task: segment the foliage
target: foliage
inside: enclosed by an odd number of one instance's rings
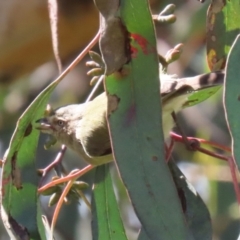
[[[108,118],[112,147],[116,165],[136,214],[141,224],[138,239],[212,239],[212,229],[209,213],[204,203],[172,160],[167,165],[165,159],[165,148],[162,127],[159,76],[159,61],[156,49],[156,40],[152,18],[147,0],[102,1],[94,0],[101,16],[100,48],[105,66],[104,70],[106,75],[104,86],[108,96]],[[83,54],[77,58],[69,68],[39,94],[18,120],[7,151],[3,160],[1,192],[2,216],[5,225],[12,239],[49,239],[57,218],[54,218],[51,230],[46,219],[42,222],[38,191],[38,180],[35,159],[39,133],[35,128],[35,122],[43,116],[46,105],[54,89],[93,45],[92,43]],[[114,179],[111,175],[108,164],[96,168],[92,196],[92,233],[93,239],[129,239],[126,233],[126,228],[114,189]],[[234,3],[229,2],[217,7],[213,1],[208,17],[208,33],[207,37],[208,59],[210,69],[223,69],[231,44],[239,31],[239,27],[234,25],[234,34],[232,25],[237,14],[232,15],[228,13],[234,10]],[[239,36],[232,47],[228,58],[227,65],[225,89],[225,106],[233,143],[233,155],[239,167],[238,152],[238,122],[239,114],[234,110],[238,107],[239,95],[237,85],[239,46]],[[51,187],[69,181],[59,194],[57,209],[54,216],[58,216],[59,206],[73,189],[74,181],[86,172],[79,170],[50,183]],[[226,41],[217,41],[216,45],[212,45],[213,35],[212,29],[216,38],[223,21],[225,25]],[[208,92],[194,96],[199,102],[210,96]],[[167,69],[169,63],[177,59],[180,54],[166,62],[167,57],[161,57],[160,62],[165,61]],[[169,13],[166,9],[160,15],[165,17],[163,22],[172,22],[172,16],[168,19],[163,13]],[[223,13],[222,17],[213,22],[213,15]],[[78,193],[87,204],[87,199],[79,189]],[[86,171],[95,168],[91,165]],[[226,17],[232,20],[225,22]],[[236,192],[239,190],[235,183]]]

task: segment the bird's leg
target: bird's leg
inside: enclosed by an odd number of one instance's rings
[[[187,138],[182,129],[180,125],[175,112],[172,112],[172,117],[177,127],[181,134],[181,136],[179,135],[181,138],[183,143],[184,142],[189,150],[195,150],[195,145],[197,144],[198,146],[198,142],[196,141],[191,141]],[[165,159],[167,163],[170,159],[173,149],[175,140],[173,136],[171,131],[170,136],[171,134],[170,143],[168,147],[165,143],[165,150],[166,152]]]
[[[176,126],[178,129],[181,135],[182,139],[182,140],[185,144],[188,150],[194,151],[198,149],[199,145],[198,141],[194,140],[189,140],[183,130],[178,120],[175,112],[172,112],[172,116]],[[174,137],[173,139],[171,135],[171,139],[174,140]]]
[[[172,112],[172,116],[174,120],[175,124],[180,132],[181,134],[182,135],[177,135],[183,140],[180,142],[184,142],[189,150],[196,150],[196,146],[199,146],[198,141],[191,140],[191,141],[187,138],[182,129],[179,123],[175,112]],[[165,145],[165,159],[167,163],[170,159],[173,149],[175,140],[174,135],[175,137],[175,133],[171,132],[170,134],[171,138],[170,139],[170,143],[168,147],[166,143]]]
[[[57,172],[56,166],[57,168],[57,165],[61,164],[62,160],[67,148],[65,145],[62,145],[61,148],[53,162],[52,162],[46,167],[42,169],[38,169],[38,173],[42,176],[40,183],[40,186],[48,172],[49,172],[54,168]]]

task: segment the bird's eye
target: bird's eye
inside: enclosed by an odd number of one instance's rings
[[[60,120],[58,120],[57,123],[60,127],[64,126],[64,121]]]

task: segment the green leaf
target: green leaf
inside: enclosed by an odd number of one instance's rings
[[[213,86],[215,87],[206,88],[195,92],[188,97],[188,104],[187,104],[183,107],[190,107],[198,104],[204,101],[216,93],[222,86]]]
[[[240,73],[239,63],[240,49],[240,35],[238,35],[230,51],[229,56],[227,61],[225,81],[224,88],[224,103],[226,115],[226,119],[228,124],[231,135],[232,141],[232,152],[239,169],[240,169],[240,116],[239,112],[240,104],[240,83],[239,79]]]
[[[178,190],[179,197],[181,200],[183,210],[191,235],[194,240],[212,240],[212,229],[210,215],[208,210],[205,204],[201,198],[192,185],[188,182],[186,178],[173,161],[170,161],[169,164],[172,174],[174,180]]]
[[[37,193],[38,187],[38,180],[35,162],[35,156],[39,135],[39,131],[35,129],[33,125],[37,119],[41,118],[43,115],[50,95],[62,78],[60,78],[53,82],[43,91],[42,91],[30,105],[18,120],[16,127],[11,139],[9,147],[4,157],[4,163],[2,171],[1,188],[2,193],[1,197],[3,217],[4,223],[6,228],[11,228],[7,230],[17,239],[21,236],[26,236],[30,235],[30,239],[46,239],[45,234]]]
[[[109,163],[101,166],[97,167],[95,174],[94,187],[93,191],[92,204],[92,219],[93,217],[92,226],[92,230],[93,240],[101,239],[108,240],[127,240],[127,239],[121,218],[112,183],[111,175],[109,169]]]
[[[128,65],[123,66],[122,75],[114,74],[106,78],[106,90],[108,94],[109,107],[108,111],[110,132],[114,156],[122,178],[131,199],[134,208],[144,230],[150,239],[171,239],[186,240],[186,236],[187,232],[183,215],[175,186],[168,167],[165,161],[164,150],[164,143],[162,129],[161,107],[157,50],[154,29],[149,8],[148,1],[130,0],[121,1],[120,9],[122,20],[129,32],[131,39],[132,59]]]
[[[240,8],[239,1],[226,1],[220,0],[218,1],[211,1],[208,12],[207,21],[207,56],[209,68],[212,70],[224,69],[226,61],[226,59],[232,44],[236,36],[240,31],[240,24],[239,26],[240,18]]]

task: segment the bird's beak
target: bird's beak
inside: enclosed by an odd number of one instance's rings
[[[53,130],[51,124],[50,124],[48,119],[46,118],[42,118],[40,119],[35,122],[36,124],[35,123],[35,128],[41,131],[42,132],[48,133],[52,131]]]

